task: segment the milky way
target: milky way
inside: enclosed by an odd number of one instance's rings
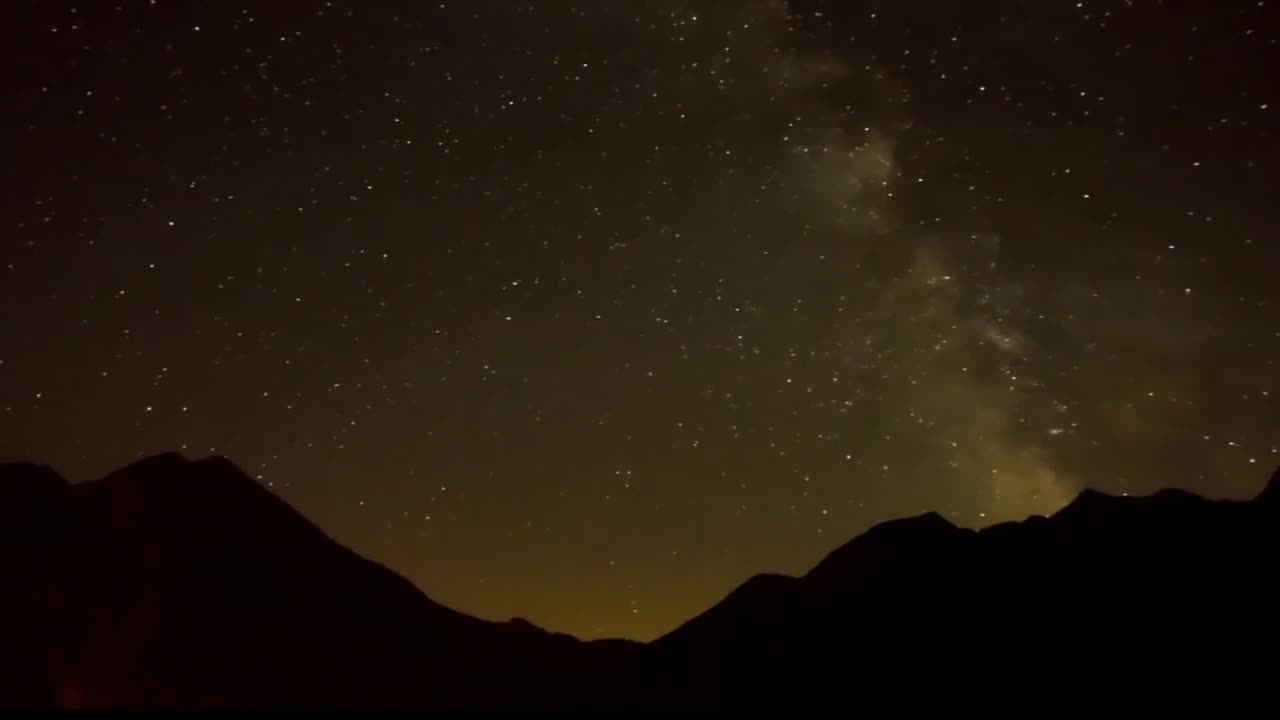
[[[518,616],[583,636],[655,637],[702,610],[756,571],[803,572],[853,535],[886,518],[934,510],[967,527],[1055,511],[1084,487],[1139,494],[1174,485],[1216,497],[1250,496],[1280,461],[1280,316],[1276,291],[1280,105],[1268,68],[1280,66],[1278,4],[1148,0],[820,2],[816,0],[499,2],[14,3],[3,9],[6,56],[5,195],[0,204],[0,455],[48,462],[80,481],[150,452],[225,453],[343,542],[405,574],[436,600],[487,618]]]

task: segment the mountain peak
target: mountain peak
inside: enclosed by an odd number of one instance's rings
[[[816,578],[846,578],[873,572],[873,568],[899,563],[902,558],[926,553],[972,531],[962,530],[934,511],[880,523],[829,554],[805,576]]]
[[[1112,496],[1092,488],[1085,488],[1079,492],[1075,498],[1058,512],[1073,512],[1091,509],[1112,499]]]
[[[70,488],[66,480],[49,466],[20,462],[0,464],[0,526],[0,530],[18,533],[29,532],[33,523],[48,523],[50,518],[61,515],[66,506]]]
[[[184,455],[174,452],[167,452],[155,455],[143,457],[109,474],[108,477],[136,476],[150,474],[168,472],[191,463]]]
[[[326,534],[304,516],[228,459],[215,455],[193,461],[178,453],[165,453],[143,458],[102,478],[77,486],[85,504],[97,508],[98,517],[107,519],[132,533],[168,535],[187,538],[192,542],[218,541],[263,542],[294,549],[306,547]]]
[[[1265,506],[1269,506],[1280,507],[1280,467],[1278,467],[1271,477],[1269,481],[1260,494],[1256,498],[1257,502]]]
[[[121,486],[130,486],[133,492],[145,496],[178,494],[211,500],[231,496],[242,502],[248,497],[257,496],[274,501],[274,496],[244,471],[225,457],[214,455],[193,461],[178,453],[164,453],[143,458],[98,480],[88,483],[112,491],[119,491]]]
[[[58,473],[49,466],[25,462],[14,462],[10,463],[0,463],[0,493],[25,492],[33,488],[65,487],[67,483]]]

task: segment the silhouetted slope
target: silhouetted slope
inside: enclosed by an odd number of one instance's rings
[[[883,523],[834,551],[802,578],[758,575],[682,627],[646,646],[620,641],[584,643],[519,620],[500,624],[479,620],[434,603],[400,576],[338,545],[294,510],[221,457],[191,462],[175,454],[141,461],[97,481],[71,487],[49,468],[26,464],[0,465],[0,706],[544,708],[848,709],[875,699],[948,698],[995,686],[1052,698],[1068,687],[1075,696],[1148,687],[1266,687],[1277,642],[1276,550],[1280,547],[1280,474],[1251,502],[1211,501],[1172,489],[1145,498],[1119,498],[1087,490],[1057,514],[975,531],[957,528],[935,513]]]
[[[803,578],[771,580],[772,590],[745,585],[713,608],[650,646],[657,704],[794,708],[834,705],[948,690],[961,693],[988,682],[1015,683],[1020,692],[1039,690],[1050,696],[1065,683],[1077,694],[1093,695],[1112,685],[1133,689],[1150,677],[1194,687],[1223,687],[1267,679],[1277,646],[1280,591],[1275,578],[1280,555],[1280,471],[1253,502],[1212,501],[1171,489],[1144,498],[1112,497],[1089,490],[1052,517],[999,525],[976,531],[957,528],[935,514],[884,523],[833,552]]]
[[[565,684],[574,673],[590,671],[591,647],[566,636],[549,634],[527,623],[490,623],[433,603],[402,577],[337,545],[303,517],[221,457],[191,463],[174,454],[148,458],[99,480],[71,488],[48,469],[16,464],[0,469],[0,486],[5,509],[3,572],[8,579],[2,616],[13,621],[0,656],[23,672],[7,676],[0,704],[120,706],[371,706],[456,707],[554,704],[569,696]],[[37,671],[27,659],[47,655]]]

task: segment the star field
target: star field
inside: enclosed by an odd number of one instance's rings
[[[338,539],[414,580],[433,599],[484,618],[520,617],[581,636],[656,637],[698,613],[757,571],[800,572],[874,522],[933,509],[968,527],[1055,511],[1084,487],[1139,494],[1172,484],[1214,497],[1251,496],[1280,461],[1280,248],[1280,100],[1271,68],[1280,67],[1280,3],[1146,0],[1038,1],[630,0],[253,3],[15,2],[4,6],[4,192],[0,213],[0,456],[50,462],[74,480],[89,479],[141,455],[170,450],[228,455]]]

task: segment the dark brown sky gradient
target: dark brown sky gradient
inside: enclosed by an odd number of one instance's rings
[[[1280,299],[1273,283],[1280,263],[1280,100],[1271,68],[1280,67],[1280,3],[1140,0],[942,2],[704,1],[203,3],[199,2],[11,2],[3,7],[5,113],[0,238],[0,456],[50,462],[76,481],[96,476],[139,455],[173,449],[229,455],[345,543],[405,574],[437,600],[488,618],[522,617],[583,636],[654,637],[708,606],[756,571],[804,572],[827,551],[879,520],[934,509],[965,526],[1053,511],[1083,486],[1136,494],[1171,484],[1214,496],[1250,496],[1280,461]]]

